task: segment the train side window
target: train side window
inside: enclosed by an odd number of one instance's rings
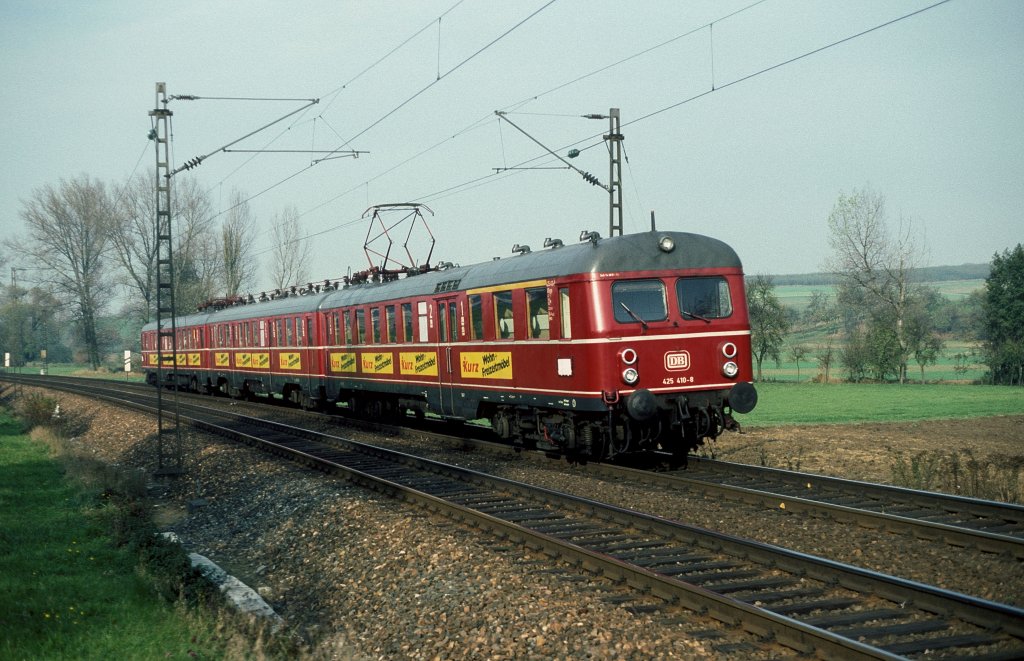
[[[354,335],[353,339],[356,344],[362,344],[362,339],[365,332],[365,309],[356,309],[355,314]]]
[[[313,346],[313,326],[312,317],[305,317],[305,330],[306,346]]]
[[[275,346],[285,346],[285,336],[283,330],[283,320],[279,318],[280,319],[276,319],[274,324],[276,332],[275,337]]]
[[[387,336],[386,341],[394,344],[397,340],[397,332],[396,309],[395,305],[389,305],[385,307],[385,317],[387,332]]]
[[[468,304],[470,320],[470,339],[475,340],[479,340],[483,339],[484,332],[483,325],[483,309],[482,296],[478,294],[472,294],[468,296]]]
[[[559,288],[560,323],[561,339],[569,339],[572,337],[571,328],[571,316],[569,290],[568,288]]]
[[[301,317],[295,317],[295,342],[296,346],[305,346],[306,342],[306,336],[305,336],[303,320]]]
[[[514,323],[512,299],[512,291],[500,291],[493,294],[495,317],[495,328],[497,339],[514,339]]]
[[[285,342],[284,346],[288,346],[289,347],[293,346],[294,339],[292,318],[285,318]]]
[[[527,305],[529,336],[534,339],[549,339],[550,335],[546,287],[538,287],[525,289]]]
[[[732,312],[731,298],[728,283],[722,276],[712,277],[694,277],[678,278],[676,285],[677,295],[680,309],[680,313],[684,320],[725,318],[731,316]]]
[[[403,323],[404,337],[404,342],[409,343],[414,340],[413,330],[414,324],[412,309],[412,303],[401,303],[401,311]]]
[[[267,323],[266,320],[259,320],[259,347],[269,347]]]
[[[614,282],[612,286],[612,302],[614,309],[614,317],[617,322],[624,323],[638,323],[650,321],[661,321],[667,319],[667,309],[664,283],[657,279],[645,279]]]
[[[352,328],[352,315],[348,311],[342,312],[344,323],[344,337],[346,345],[352,345],[354,342]]]
[[[371,319],[372,343],[377,344],[381,343],[381,329],[380,310],[377,306],[371,309]]]
[[[424,343],[429,341],[429,328],[428,303],[424,301],[417,302],[418,332],[418,342]]]

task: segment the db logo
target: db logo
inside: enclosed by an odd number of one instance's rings
[[[690,369],[690,355],[688,351],[676,351],[674,352],[668,352],[664,355],[665,369],[671,371],[684,371]]]

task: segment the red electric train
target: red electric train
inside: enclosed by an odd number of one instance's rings
[[[586,231],[575,246],[549,240],[541,252],[518,247],[516,256],[468,266],[445,266],[403,276],[367,277],[364,282],[316,288],[262,302],[228,305],[176,319],[176,360],[166,334],[158,350],[155,323],[142,329],[142,348],[149,382],[238,397],[275,395],[308,408],[332,408],[344,403],[353,413],[378,418],[411,412],[464,420],[488,419],[500,438],[579,459],[609,460],[632,453],[665,453],[682,462],[689,451],[737,424],[732,414],[752,411],[758,399],[752,381],[750,335],[741,262],[729,245],[710,237],[684,232],[652,231],[602,239]]]

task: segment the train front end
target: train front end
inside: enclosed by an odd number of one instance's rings
[[[635,236],[629,270],[595,272],[594,292],[598,299],[592,309],[596,332],[610,339],[601,352],[603,392],[611,417],[606,458],[633,452],[667,454],[682,464],[687,454],[725,430],[740,428],[734,414],[750,413],[757,403],[757,394],[752,382],[751,344],[742,268],[736,253],[723,242],[695,234],[653,232]]]

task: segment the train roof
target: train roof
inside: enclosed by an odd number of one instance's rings
[[[394,282],[362,285],[331,293],[322,305],[325,309],[395,298],[419,296],[452,289],[462,290],[490,287],[532,280],[560,277],[578,274],[668,270],[686,270],[711,268],[742,269],[741,261],[733,249],[722,241],[707,236],[684,232],[657,231],[631,234],[542,250],[463,267],[456,267],[405,278]],[[658,248],[662,237],[671,237],[675,248],[668,252]]]
[[[178,318],[178,325],[227,322],[252,318],[302,313],[373,302],[428,295],[444,291],[482,288],[533,280],[561,277],[579,274],[669,270],[718,269],[742,269],[741,261],[733,249],[723,241],[699,234],[668,231],[652,231],[581,242],[467,266],[458,266],[407,277],[390,282],[355,285],[338,290],[290,297],[259,303],[233,306],[214,312],[194,314]],[[669,252],[658,247],[664,237],[670,238],[675,246]],[[156,324],[150,323],[142,330],[152,330]]]

